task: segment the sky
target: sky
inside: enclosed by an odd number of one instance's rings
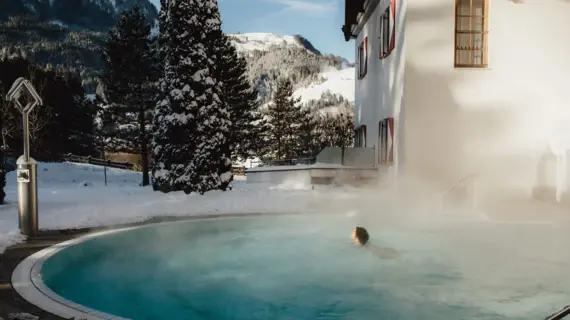
[[[300,34],[310,41],[314,47],[323,53],[330,53],[344,57],[350,61],[354,61],[354,41],[346,42],[341,29],[344,22],[344,0],[218,0],[222,19],[222,28],[225,33],[265,32],[286,35]],[[150,0],[159,8],[159,0]]]

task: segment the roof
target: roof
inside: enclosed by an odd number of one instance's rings
[[[364,11],[363,9],[365,0],[345,0],[345,22],[342,28],[343,33],[346,41],[350,41],[354,36],[351,30],[353,25],[358,25],[357,18],[358,12]]]
[[[342,28],[343,33],[346,41],[356,38],[362,27],[366,22],[373,12],[378,4],[379,4],[380,0],[345,0],[345,22]]]

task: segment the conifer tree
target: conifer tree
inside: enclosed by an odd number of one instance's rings
[[[118,151],[134,153],[140,153],[143,175],[142,186],[149,185],[148,164],[148,140],[147,125],[150,120],[153,96],[153,54],[151,48],[150,27],[139,7],[135,7],[131,10],[123,12],[116,28],[110,30],[108,38],[105,44],[104,53],[105,70],[103,78],[105,82],[109,107],[107,111],[111,113],[119,128],[114,133]]]
[[[306,123],[307,119],[307,114],[300,104],[300,98],[293,98],[293,89],[291,81],[287,78],[279,80],[278,84],[273,102],[268,106],[265,114],[268,118],[269,130],[267,134],[267,139],[268,145],[267,150],[271,156],[277,159],[291,159],[296,158],[303,146],[300,142],[301,138],[301,134],[308,131]]]
[[[225,84],[223,80],[223,76],[219,70],[223,67],[220,62],[227,53],[226,39],[221,30],[221,25],[219,9],[217,0],[206,0],[204,3],[204,36],[206,40],[208,69],[209,77],[201,79],[207,83],[212,80],[214,84],[212,89],[213,93],[213,103],[209,105],[207,104],[202,106],[200,114],[207,115],[203,122],[198,120],[200,124],[204,126],[204,133],[199,135],[204,142],[204,152],[209,158],[207,166],[209,172],[216,172],[219,178],[219,182],[212,181],[203,185],[199,190],[201,192],[216,189],[226,190],[233,179],[231,156],[231,133],[232,127],[230,109],[229,103],[231,102],[225,94]],[[215,134],[215,139],[212,139],[212,134]],[[210,141],[215,143],[210,146]]]
[[[212,189],[225,188],[231,179],[231,162],[227,155],[227,139],[230,128],[229,112],[221,99],[222,93],[220,82],[215,77],[215,64],[221,32],[217,2],[213,0],[194,1],[190,0],[163,0],[160,14],[161,46],[164,70],[160,83],[160,99],[156,106],[153,124],[153,188],[164,192],[182,190],[187,193],[195,191],[202,193]]]
[[[264,139],[263,134],[267,131],[268,127],[259,110],[258,93],[252,87],[248,79],[247,70],[247,63],[245,58],[239,56],[235,48],[231,43],[228,37],[224,36],[222,42],[223,52],[217,64],[220,72],[219,78],[223,81],[223,97],[229,108],[232,125],[231,124],[230,147],[232,160],[244,160],[258,155],[263,147]]]
[[[320,151],[320,147],[316,129],[318,128],[319,123],[312,110],[301,105],[298,105],[293,114],[293,118],[296,122],[292,129],[295,130],[296,141],[295,158],[311,158],[316,156]]]

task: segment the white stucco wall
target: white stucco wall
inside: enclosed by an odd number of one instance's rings
[[[375,148],[376,158],[378,160],[379,138],[379,121],[388,117],[394,117],[395,137],[398,133],[400,109],[403,101],[403,82],[405,54],[404,37],[404,22],[405,2],[396,0],[396,35],[395,48],[388,57],[380,60],[380,18],[382,14],[390,4],[390,0],[382,0],[364,26],[355,41],[355,53],[358,58],[358,47],[367,36],[368,38],[368,68],[366,76],[362,79],[358,79],[358,65],[356,69],[355,108],[355,126],[367,125],[367,148]],[[398,144],[395,142],[394,160],[395,166],[402,161],[398,154]]]
[[[470,173],[479,174],[482,185],[530,190],[538,179],[552,185],[555,178],[537,179],[540,156],[548,150],[548,143],[553,139],[555,129],[566,126],[559,134],[570,131],[570,31],[570,3],[557,0],[528,0],[520,5],[508,0],[491,0],[489,6],[489,68],[484,70],[474,69],[454,69],[454,24],[455,0],[407,0],[406,23],[405,110],[406,163],[412,171],[420,172],[443,183],[451,183]]]

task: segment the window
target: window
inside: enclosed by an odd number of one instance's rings
[[[488,0],[456,0],[456,14],[455,37],[455,61],[454,63],[456,68],[484,68],[488,66],[488,56],[487,52],[488,42]]]
[[[380,18],[380,59],[383,59],[390,55],[393,50],[395,46],[395,0],[392,0]]]
[[[355,147],[360,148],[366,148],[366,125],[362,125],[357,129],[355,131]]]
[[[393,162],[393,118],[385,118],[379,122],[379,132],[378,136],[379,142],[379,156],[378,163],[382,165],[391,165]]]
[[[367,72],[367,55],[368,57],[367,51],[367,47],[368,47],[367,43],[368,37],[365,37],[363,41],[358,48],[358,61],[359,79],[360,79],[364,78]]]

